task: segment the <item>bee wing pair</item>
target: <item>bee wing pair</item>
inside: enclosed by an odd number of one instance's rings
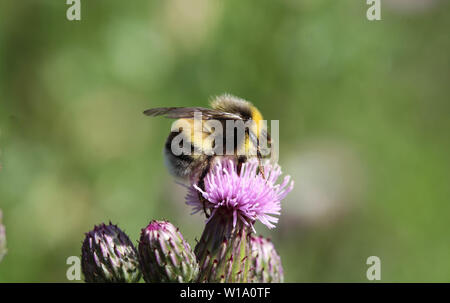
[[[144,114],[148,116],[163,116],[167,118],[174,119],[194,119],[194,113],[198,112],[202,113],[202,119],[205,120],[217,119],[218,120],[244,120],[242,116],[236,114],[214,109],[199,107],[161,107],[157,108],[152,108],[144,111]],[[259,152],[259,140],[257,136],[251,130],[249,133],[249,139],[254,145],[258,147]],[[268,142],[271,143],[271,139],[266,130],[262,130],[262,134],[268,138]],[[276,162],[277,160],[273,149],[271,153],[272,160]]]
[[[148,116],[163,116],[167,118],[174,119],[194,119],[194,113],[199,112],[202,114],[202,120],[209,120],[213,119],[220,120],[244,120],[240,115],[219,110],[212,109],[208,108],[198,107],[160,107],[158,108],[152,108],[144,111],[144,114]],[[249,138],[255,146],[258,145],[258,140],[255,134],[250,131]]]
[[[199,112],[202,114],[202,119],[205,120],[215,119],[220,120],[230,119],[231,120],[242,120],[242,117],[239,115],[222,111],[207,108],[197,107],[162,107],[158,108],[154,108],[143,111],[146,116],[164,116],[171,119],[194,119],[194,113]]]

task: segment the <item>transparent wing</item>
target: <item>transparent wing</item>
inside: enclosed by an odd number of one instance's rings
[[[202,119],[205,120],[213,119],[222,120],[228,119],[235,120],[240,120],[243,118],[239,115],[235,114],[213,109],[198,107],[162,107],[158,108],[154,108],[143,111],[146,116],[163,116],[167,118],[175,119],[179,119],[183,118],[188,119],[193,119],[196,112],[202,114]]]

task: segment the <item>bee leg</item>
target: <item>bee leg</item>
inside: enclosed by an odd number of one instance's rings
[[[262,157],[260,145],[260,141],[258,137],[256,139],[257,144],[256,147],[256,154],[258,162],[258,168],[259,172],[262,176],[265,180],[266,178],[264,172],[264,168],[262,164]]]
[[[243,155],[242,155],[238,157],[237,166],[237,174],[240,175],[243,163],[245,163],[247,161],[247,157]]]
[[[211,157],[208,157],[207,159],[207,163],[199,178],[198,185],[199,189],[200,188],[203,192],[205,188],[204,179],[210,170],[211,162]],[[200,191],[198,193],[199,200],[202,202],[203,206],[203,210],[205,214],[206,218],[209,218],[211,213],[209,215],[207,212],[206,207],[206,203],[209,203],[209,201],[205,199]]]
[[[198,191],[198,196],[200,201],[202,202],[203,206],[203,210],[207,219],[208,218],[210,217],[210,214],[208,214],[206,208],[206,203],[209,202],[205,199],[200,191]],[[204,178],[201,178],[198,183],[198,187],[203,190],[204,190]]]
[[[264,168],[262,164],[262,158],[259,145],[258,144],[257,151],[258,167],[258,169],[263,178],[266,179],[264,172]]]

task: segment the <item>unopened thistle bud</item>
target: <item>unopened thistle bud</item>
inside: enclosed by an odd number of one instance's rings
[[[270,240],[265,238],[261,236],[251,236],[250,242],[251,246],[251,261],[252,267],[250,273],[251,277],[250,282],[272,283],[276,283],[283,282],[284,278],[283,274],[283,270],[280,257],[276,251],[274,245]]]
[[[93,282],[132,283],[138,282],[141,276],[136,249],[135,248],[127,235],[116,226],[111,224],[107,225],[103,224],[95,226],[93,230],[87,233],[82,246],[82,269],[86,282]]]
[[[192,282],[196,280],[198,275],[198,265],[194,254],[189,245],[184,239],[178,228],[169,222],[165,221],[159,221],[153,220],[146,228],[142,230],[138,247],[139,255],[139,259],[144,279],[147,283],[158,282],[177,282],[181,283],[188,282]]]
[[[2,212],[0,209],[0,260],[1,262],[4,256],[5,256],[7,251],[6,246],[6,232],[5,227],[2,223]]]

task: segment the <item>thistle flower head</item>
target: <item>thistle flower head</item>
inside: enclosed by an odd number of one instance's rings
[[[281,183],[276,184],[277,180],[281,174],[281,169],[279,165],[272,165],[268,164],[264,166],[265,178],[260,174],[258,174],[258,162],[254,159],[243,164],[238,174],[236,163],[229,159],[217,163],[207,175],[204,180],[205,187],[203,191],[197,184],[190,185],[186,200],[187,204],[193,206],[193,213],[201,211],[205,208],[211,210],[211,215],[209,220],[216,215],[223,214],[225,210],[232,216],[234,227],[239,219],[246,225],[253,227],[253,223],[258,220],[269,228],[273,228],[279,219],[274,215],[280,215],[281,206],[280,203],[293,188],[293,181],[290,180],[290,176],[286,176]],[[203,205],[198,196],[198,191],[209,202]]]
[[[94,227],[94,229],[87,233],[82,246],[82,269],[86,282],[112,282],[117,283],[132,282],[138,282],[141,276],[139,268],[137,253],[135,248],[127,235],[115,225],[110,224],[108,225],[102,224]]]

